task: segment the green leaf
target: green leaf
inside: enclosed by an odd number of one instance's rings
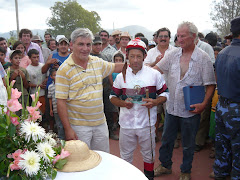
[[[63,167],[67,162],[67,160],[65,159],[61,159],[60,161],[59,159],[55,165],[56,168],[61,170]]]
[[[14,137],[13,136],[16,132],[16,126],[12,124],[10,124],[8,130],[10,137]]]
[[[56,178],[57,174],[57,170],[55,168],[52,173],[52,180]]]

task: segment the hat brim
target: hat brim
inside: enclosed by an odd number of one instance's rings
[[[90,151],[90,155],[88,159],[81,161],[77,162],[79,161],[73,162],[74,161],[69,161],[64,165],[63,169],[62,169],[58,171],[65,172],[79,172],[88,170],[93,168],[99,165],[102,159],[100,155],[98,153],[91,150],[88,151]]]

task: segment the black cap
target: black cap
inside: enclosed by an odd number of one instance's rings
[[[93,44],[101,43],[102,45],[102,40],[100,36],[95,36],[95,38],[93,40]]]

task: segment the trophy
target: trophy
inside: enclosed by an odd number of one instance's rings
[[[142,98],[146,98],[146,87],[143,81],[139,80],[134,80],[136,81],[130,81],[132,82],[128,83],[126,90],[126,95],[128,98],[127,100],[133,103],[141,104],[146,103],[142,101]]]

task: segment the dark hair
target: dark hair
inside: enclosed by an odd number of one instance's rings
[[[54,69],[53,67],[50,71],[50,76],[52,76],[52,74],[58,70],[58,69],[54,67]]]
[[[221,47],[217,46],[213,47],[213,50],[216,51],[220,52],[222,49]]]
[[[4,48],[0,47],[0,52],[6,54],[6,50]]]
[[[31,49],[31,51],[30,49],[28,53],[27,53],[29,57],[30,59],[33,54],[34,54],[38,55],[39,53],[39,51],[35,49]]]
[[[136,33],[135,35],[135,39],[137,37],[145,37],[143,33]]]
[[[205,36],[205,40],[207,40],[207,41],[212,47],[216,46],[217,42],[217,35],[215,33],[211,32],[209,33]]]
[[[23,45],[25,50],[26,50],[26,48],[22,42],[20,41],[16,41],[13,46],[13,50],[16,50],[17,46],[19,46],[21,43]]]
[[[140,37],[140,38],[145,44],[147,48],[148,45],[148,39],[144,37]]]
[[[45,36],[46,35],[50,35],[50,38],[52,38],[52,35],[50,33],[46,32],[45,31],[44,38]]]
[[[50,39],[48,42],[47,46],[49,47],[50,46],[50,42],[52,41],[56,41],[55,42],[57,46],[57,41],[54,39]]]
[[[32,34],[31,30],[27,29],[21,29],[19,33],[19,39],[21,39],[23,34],[30,34],[30,38],[32,38]]]
[[[21,56],[22,54],[23,53],[19,50],[14,51],[9,57],[11,61],[12,60],[14,56],[19,55]]]
[[[203,33],[199,32],[198,33],[198,38],[200,39],[204,39],[204,37]]]
[[[120,52],[119,52],[115,54],[113,58],[113,59],[115,63],[115,58],[117,57],[121,57],[123,62],[124,62],[124,57],[122,53]]]
[[[236,32],[232,33],[232,38],[238,38],[240,34],[240,30],[239,32]]]
[[[168,33],[169,38],[171,38],[171,33],[169,29],[165,27],[164,28],[160,28],[157,32],[157,37],[158,37],[160,32],[167,31]]]
[[[3,37],[0,37],[0,41],[6,40],[5,41],[7,40]]]
[[[109,35],[108,31],[104,30],[101,30],[99,33],[100,36],[102,32],[108,33],[107,34],[109,39]]]

